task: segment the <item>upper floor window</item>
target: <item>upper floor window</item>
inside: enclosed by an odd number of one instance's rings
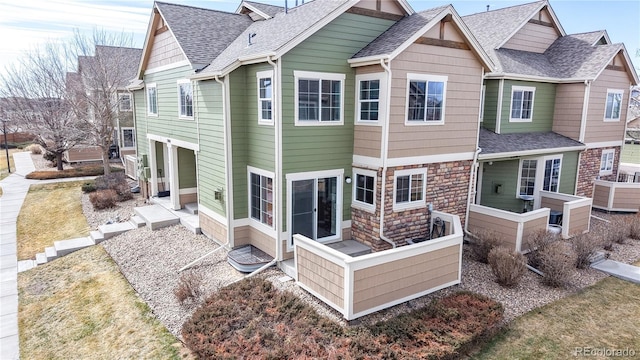
[[[618,121],[620,120],[622,104],[623,90],[616,90],[608,89],[607,94],[605,112],[604,121]]]
[[[344,84],[345,74],[324,73],[320,73],[301,71],[294,71],[295,83],[295,109],[296,125],[340,125],[344,123],[343,115],[344,111]]]
[[[273,178],[262,171],[257,169],[249,168],[250,205],[250,217],[255,220],[270,227],[273,227]]]
[[[446,95],[447,76],[441,76],[409,73],[407,76],[407,124],[425,123],[428,124],[443,124],[444,122]]]
[[[155,83],[150,84],[146,85],[147,103],[147,114],[153,116],[158,115],[157,100],[157,88]]]
[[[532,117],[534,101],[535,87],[512,86],[512,93],[511,101],[510,122],[532,122]]]
[[[179,118],[193,118],[193,91],[191,81],[186,79],[184,80],[179,80],[178,83],[179,110]]]
[[[119,93],[118,96],[118,100],[119,110],[122,111],[130,111],[132,110],[131,101],[131,94],[127,93]]]
[[[258,122],[261,124],[273,124],[273,71],[265,71],[256,73],[258,90]]]
[[[353,204],[357,207],[370,211],[375,211],[375,188],[377,175],[375,171],[359,169],[354,169],[354,175],[355,179],[354,184],[354,200]]]
[[[615,154],[615,149],[607,149],[602,151],[601,160],[601,162],[599,174],[602,175],[610,175],[613,173],[613,169]]]
[[[135,147],[135,137],[134,128],[122,128],[122,146],[126,148],[131,148]]]
[[[356,82],[357,86],[356,91],[356,99],[357,103],[356,116],[357,121],[364,124],[377,124],[382,115],[383,108],[382,104],[383,100],[384,86],[383,82],[384,76],[383,72],[376,74],[356,75]]]
[[[394,197],[394,210],[401,210],[420,207],[425,205],[426,175],[424,169],[411,169],[407,170],[399,170],[395,172]]]

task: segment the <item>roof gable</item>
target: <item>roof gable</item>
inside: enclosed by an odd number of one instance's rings
[[[255,21],[261,20],[265,20],[269,19],[273,17],[278,13],[284,11],[283,7],[266,4],[250,1],[242,1],[235,13],[249,15],[250,18]]]
[[[542,53],[560,36],[566,35],[550,5],[545,0],[541,5],[531,16],[522,23],[495,48],[508,48],[518,50],[523,50]],[[536,41],[531,41],[533,37]]]

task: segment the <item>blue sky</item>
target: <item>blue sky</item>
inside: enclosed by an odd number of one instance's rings
[[[109,31],[133,33],[138,47],[142,47],[153,1],[149,0],[113,0],[109,1],[99,0],[0,0],[0,71],[4,71],[5,66],[15,61],[21,53],[50,39],[63,41],[71,36],[74,28],[90,32],[94,27],[103,28]],[[640,1],[636,0],[601,1],[551,0],[551,4],[567,34],[606,29],[613,43],[624,42],[636,69],[640,69],[640,56],[635,56],[640,47]],[[416,11],[451,3],[462,16],[485,11],[488,4],[493,9],[522,4],[530,1],[480,0],[469,1],[408,0]],[[170,2],[234,12],[241,0],[162,0]],[[282,6],[286,0],[253,0]],[[296,0],[288,0],[290,7]]]

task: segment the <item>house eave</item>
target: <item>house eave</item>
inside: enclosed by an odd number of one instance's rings
[[[504,79],[505,80],[513,80],[530,81],[552,83],[580,83],[586,81],[591,81],[595,79],[591,78],[559,78],[529,75],[513,73],[499,73],[495,72],[485,74],[485,79],[496,80]]]
[[[587,149],[586,145],[576,146],[554,148],[534,149],[530,150],[496,153],[480,153],[477,160],[492,160],[514,158],[519,158],[529,156],[551,154],[576,151],[581,151]]]

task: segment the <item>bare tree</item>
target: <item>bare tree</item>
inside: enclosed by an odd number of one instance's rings
[[[77,59],[77,72],[68,74],[67,86],[68,100],[76,115],[84,124],[88,144],[101,147],[105,175],[110,173],[109,161],[111,148],[114,143],[114,130],[118,130],[118,118],[130,116],[133,109],[131,95],[126,92],[126,85],[135,77],[142,51],[131,47],[134,43],[133,36],[124,33],[112,34],[99,30],[94,30],[91,35],[86,35],[76,31],[72,40],[66,48],[68,58]]]
[[[67,63],[63,52],[58,44],[50,42],[41,47],[24,54],[17,63],[6,68],[6,73],[0,76],[0,94],[12,110],[13,123],[36,135],[34,141],[41,145],[45,150],[55,155],[58,170],[62,170],[62,159],[64,152],[71,148],[84,138],[81,125],[65,97],[66,90],[65,81]]]

